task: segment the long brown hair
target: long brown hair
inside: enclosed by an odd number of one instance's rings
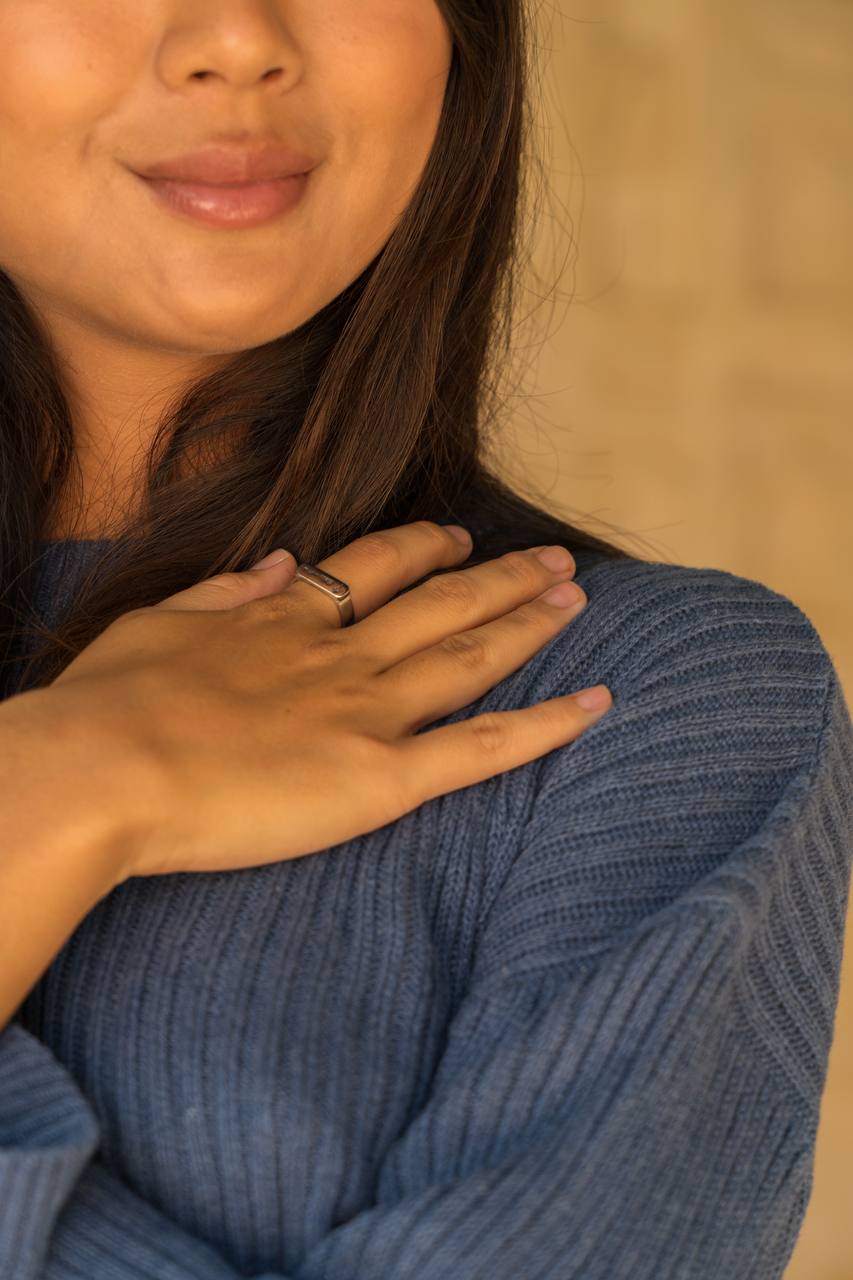
[[[287,547],[300,561],[315,563],[366,532],[424,518],[465,524],[476,537],[471,566],[517,548],[553,542],[608,558],[640,559],[621,547],[576,527],[511,488],[486,458],[494,429],[506,407],[497,382],[510,357],[518,271],[524,259],[525,160],[534,160],[528,87],[532,75],[527,0],[438,0],[455,44],[438,135],[419,187],[389,241],[358,279],[301,327],[263,346],[240,353],[210,376],[206,375],[167,406],[146,459],[143,505],[119,527],[107,566],[83,578],[73,604],[54,630],[43,626],[31,610],[31,587],[39,540],[65,486],[75,483],[72,421],[48,335],[7,274],[0,275],[0,660],[11,665],[24,632],[43,640],[12,692],[47,685],[116,618],[219,572],[246,568],[275,546]]]

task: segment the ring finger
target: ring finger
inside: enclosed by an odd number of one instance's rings
[[[576,568],[573,556],[562,548],[536,548],[526,551],[512,551],[480,564],[439,574],[395,597],[377,611],[362,619],[351,632],[350,641],[356,648],[363,647],[377,673],[449,637],[491,621],[536,598],[557,582],[571,578]],[[554,550],[561,553],[559,566],[546,564],[540,554],[550,555]]]
[[[548,603],[541,596],[486,624],[448,636],[442,641],[407,658],[374,677],[392,684],[394,713],[412,732],[471,703],[524,664],[566,625],[585,609],[588,599],[580,586],[570,581],[551,587],[545,594],[555,591],[565,592],[566,604]]]

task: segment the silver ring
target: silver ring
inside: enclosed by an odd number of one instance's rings
[[[299,564],[295,574],[295,579],[300,579],[318,588],[335,601],[339,611],[342,628],[352,624],[354,620],[354,614],[349,585],[340,579],[321,570],[314,565],[306,564]]]

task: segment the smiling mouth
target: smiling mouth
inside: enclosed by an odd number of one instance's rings
[[[294,210],[302,200],[311,172],[263,181],[234,183],[203,183],[173,178],[152,178],[136,175],[154,194],[160,204],[179,215],[209,226],[229,228],[247,228],[265,224]]]

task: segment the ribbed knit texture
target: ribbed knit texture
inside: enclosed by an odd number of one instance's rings
[[[420,732],[491,710],[525,706],[602,681],[613,690],[614,708],[576,741],[477,785],[436,798],[387,826],[318,854],[244,870],[129,879],[93,908],[0,1036],[0,1280],[599,1280],[776,1280],[790,1259],[811,1193],[816,1133],[836,1013],[853,849],[853,726],[833,663],[811,621],[785,595],[723,570],[604,560],[581,552],[576,576],[589,595],[589,609],[485,697]],[[46,612],[70,600],[76,571],[100,544],[50,544],[38,588]]]

